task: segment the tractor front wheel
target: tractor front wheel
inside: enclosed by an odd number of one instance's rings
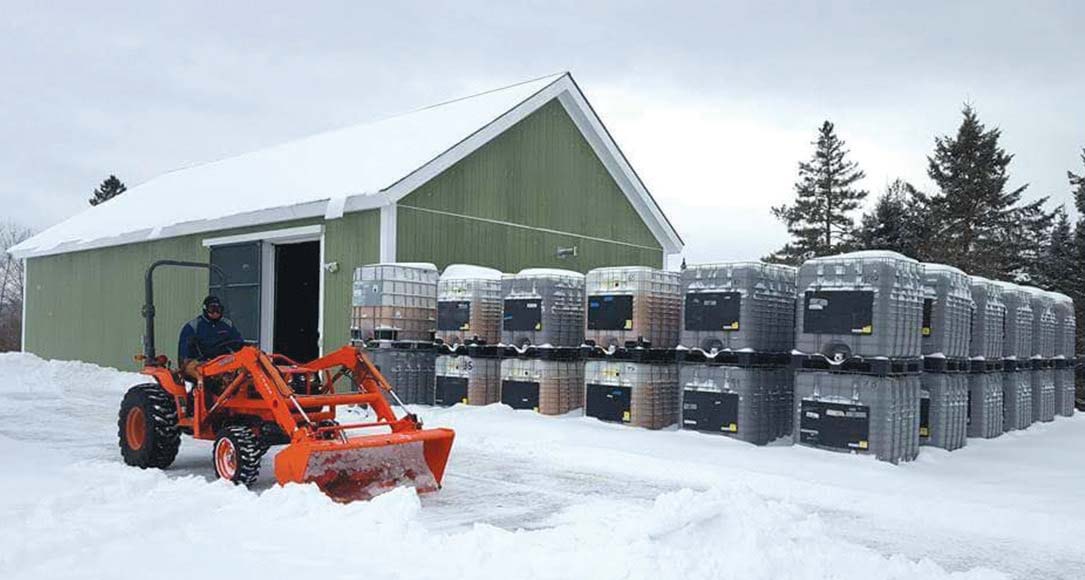
[[[221,478],[239,484],[248,486],[254,483],[258,476],[262,457],[267,449],[261,443],[260,439],[249,427],[240,425],[232,425],[222,429],[215,441],[212,453],[216,474]]]
[[[165,468],[172,464],[178,452],[180,441],[180,434],[177,424],[178,420],[176,406],[172,397],[157,384],[149,383],[130,387],[122,401],[118,419],[118,434],[122,457],[126,464],[142,468]]]

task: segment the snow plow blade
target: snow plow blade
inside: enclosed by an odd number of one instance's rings
[[[368,499],[397,487],[412,486],[420,493],[435,491],[440,488],[455,433],[449,429],[433,429],[374,435],[367,435],[346,439],[317,439],[296,441],[280,451],[275,460],[276,478],[281,485],[289,482],[314,483],[326,494],[336,501],[345,502]]]

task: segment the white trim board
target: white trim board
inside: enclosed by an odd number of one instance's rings
[[[22,257],[22,293],[21,316],[20,325],[21,323],[20,352],[27,352],[26,337],[26,332],[28,323],[27,314],[28,278],[28,261]]]
[[[380,208],[380,246],[379,250],[380,262],[385,263],[396,262],[397,248],[397,211],[398,205],[393,203]]]
[[[274,230],[269,230],[236,235],[204,239],[201,244],[206,247],[235,244],[256,241],[261,241],[277,243],[284,243],[316,240],[323,235],[324,225],[310,225]]]

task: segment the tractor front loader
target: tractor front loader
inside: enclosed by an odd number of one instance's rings
[[[214,442],[212,456],[217,476],[246,486],[256,481],[262,456],[273,445],[286,444],[274,459],[277,482],[312,482],[338,502],[365,499],[397,486],[410,485],[422,493],[439,489],[455,433],[448,428],[423,429],[421,420],[405,407],[362,349],[347,346],[302,365],[282,355],[264,353],[254,346],[237,344],[235,351],[200,364],[191,391],[178,370],[171,367],[168,359],[154,352],[152,271],[160,265],[209,268],[209,264],[164,261],[153,264],[146,275],[147,299],[143,314],[147,319],[142,372],[154,381],[130,388],[122,403],[118,420],[120,445],[125,463],[140,467],[168,468],[176,456],[182,434]],[[363,423],[339,424],[336,409],[343,405],[366,405],[376,419]],[[384,393],[404,411],[398,419]],[[350,385],[349,389],[337,393],[337,385]]]

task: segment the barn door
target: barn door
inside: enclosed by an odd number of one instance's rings
[[[262,242],[257,241],[228,245],[210,247],[210,258],[211,264],[220,268],[226,277],[225,289],[220,279],[212,272],[209,278],[209,291],[220,298],[225,305],[225,314],[233,323],[247,342],[259,344],[260,340],[261,302],[261,268]]]

